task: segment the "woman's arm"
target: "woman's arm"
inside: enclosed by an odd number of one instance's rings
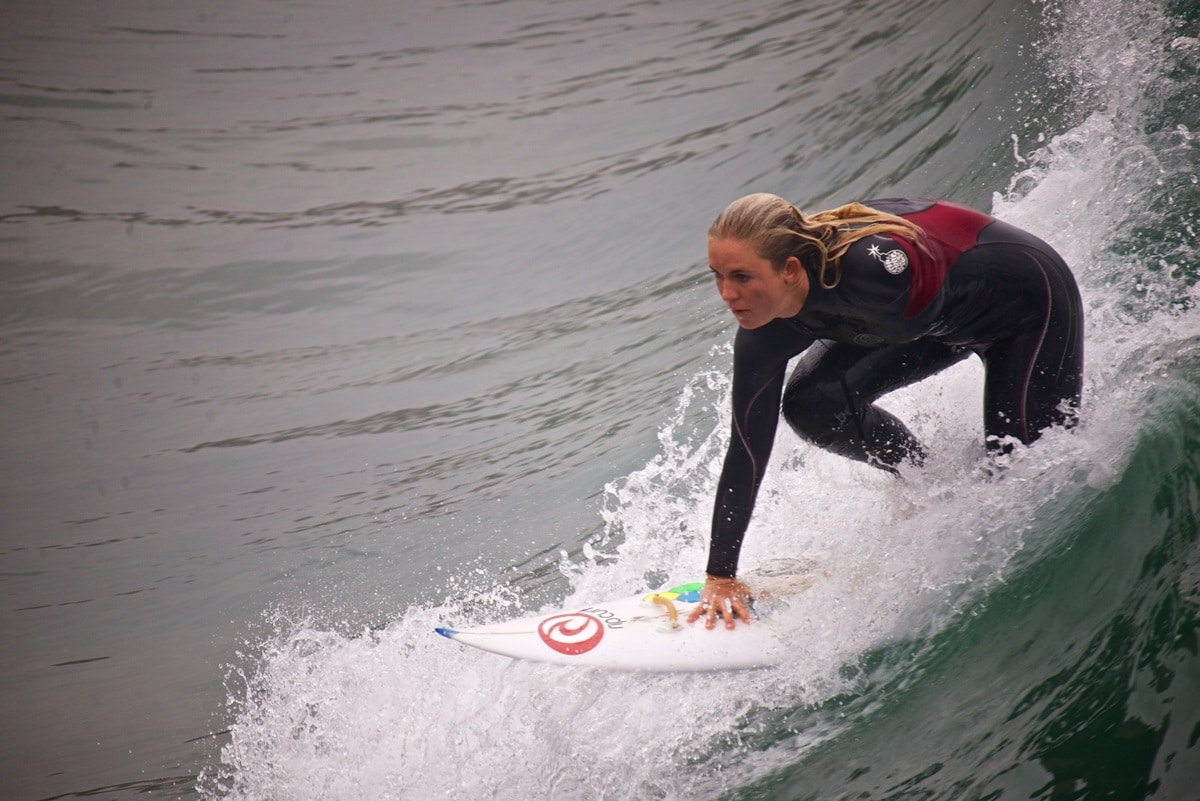
[[[780,402],[788,360],[808,347],[814,339],[783,319],[757,329],[739,329],[734,346],[731,435],[714,503],[706,586],[700,604],[688,620],[694,620],[707,613],[707,625],[712,628],[717,614],[724,614],[727,626],[733,626],[733,613],[749,620],[744,585],[734,580],[741,547],[772,449],[779,418]]]

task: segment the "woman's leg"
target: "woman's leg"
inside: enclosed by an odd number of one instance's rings
[[[923,448],[903,423],[873,403],[882,395],[935,374],[970,355],[970,350],[928,340],[870,348],[823,340],[812,345],[801,358],[789,379],[782,402],[782,414],[798,435],[818,446],[843,456],[887,469],[892,468],[907,459],[919,462],[924,456]]]
[[[985,425],[989,449],[1006,451],[1014,439],[1026,444],[1036,440],[1044,429],[1052,425],[1070,425],[1074,420],[1081,396],[1083,367],[1083,311],[1078,289],[1065,265],[1043,253],[1025,252],[1022,257],[1028,259],[1043,278],[1044,292],[1041,298],[1030,298],[1030,303],[1044,309],[1039,325],[1022,334],[991,345],[981,351],[986,369],[984,395]]]

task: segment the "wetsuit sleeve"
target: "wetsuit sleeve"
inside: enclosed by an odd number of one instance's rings
[[[709,556],[706,572],[711,576],[735,576],[741,547],[773,445],[780,414],[780,403],[788,359],[812,345],[813,338],[798,331],[782,320],[777,320],[756,330],[739,329],[735,339],[732,396],[732,431],[715,498]]]

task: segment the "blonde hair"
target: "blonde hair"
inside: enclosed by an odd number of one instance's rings
[[[892,234],[903,238],[924,250],[920,229],[909,221],[856,202],[806,216],[796,207],[779,196],[767,193],[756,193],[739,198],[728,205],[714,221],[707,232],[710,239],[731,239],[745,242],[780,271],[789,257],[796,256],[802,264],[816,272],[820,285],[827,290],[836,287],[841,277],[840,259],[855,241],[877,234]]]

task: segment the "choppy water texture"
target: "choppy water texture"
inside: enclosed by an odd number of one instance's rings
[[[534,2],[154,3],[11,0],[0,11],[0,401],[6,423],[0,443],[0,794],[15,801],[70,798],[330,799],[1200,799],[1200,311],[1196,307],[1200,98],[1200,13],[1194,3],[1151,0],[649,3]],[[704,563],[711,497],[726,438],[731,322],[705,278],[703,230],[726,201],[751,190],[777,191],[810,209],[877,195],[943,196],[980,207],[1044,236],[1068,258],[1082,285],[1088,317],[1084,423],[1015,453],[998,478],[981,470],[980,366],[974,361],[885,399],[931,446],[929,466],[896,479],[813,450],[783,430],[742,562],[804,558],[819,578],[786,612],[793,662],[777,669],[729,676],[646,676],[564,670],[467,651],[432,634],[435,624],[480,622],[696,578]]]

